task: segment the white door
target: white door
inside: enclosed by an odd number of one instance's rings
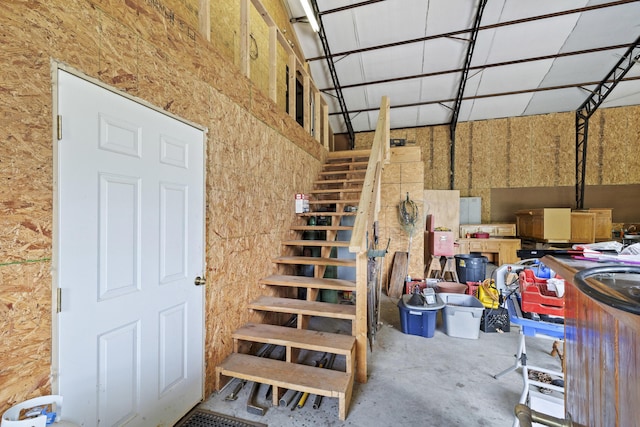
[[[202,131],[71,74],[59,70],[58,111],[62,118],[62,138],[58,143],[58,212],[57,281],[62,297],[61,311],[58,316],[57,392],[64,397],[64,417],[85,426],[170,426],[203,398],[203,287],[194,285],[194,278],[203,275],[204,178],[204,135]]]

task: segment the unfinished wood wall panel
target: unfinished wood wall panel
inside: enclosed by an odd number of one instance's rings
[[[508,119],[500,119],[498,120],[486,121],[490,134],[490,139],[485,142],[487,152],[488,167],[487,188],[500,187],[509,187],[507,179],[510,167],[508,152],[509,140],[509,134],[508,130],[509,124]]]
[[[246,301],[268,291],[257,286],[257,279],[274,271],[271,256],[281,251],[280,240],[290,236],[289,225],[294,221],[293,194],[310,190],[327,151],[285,114],[279,111],[253,83],[241,76],[233,63],[197,34],[196,0],[128,0],[54,0],[34,3],[9,2],[0,11],[0,64],[3,68],[2,91],[3,124],[0,128],[0,197],[0,311],[3,321],[0,361],[0,413],[20,400],[50,393],[52,283],[51,270],[53,219],[53,168],[51,58],[208,129],[206,152],[206,260],[207,264],[206,317],[206,395],[213,390],[213,368],[231,349],[230,332],[249,318],[260,316],[246,311]],[[229,0],[210,4],[232,10],[237,2]],[[236,32],[239,20],[234,17],[226,30]]]
[[[433,179],[433,183],[427,188],[444,190],[450,188],[450,137],[449,128],[446,126],[436,126],[432,134],[432,147],[431,147],[434,169],[432,173]]]
[[[459,237],[460,190],[434,190],[424,189],[424,205],[425,217],[431,214],[434,228],[440,227],[444,227],[449,229],[453,232],[455,237]],[[426,222],[425,229],[426,231]]]
[[[554,202],[573,207],[575,203],[575,192],[555,191],[562,187],[575,187],[575,112],[458,123],[456,134],[454,187],[462,197],[482,197],[482,222],[498,222],[512,216],[513,212],[498,212],[492,208],[492,190],[501,189],[550,188],[549,196]],[[598,109],[589,121],[586,186],[611,185],[623,194],[629,192],[618,186],[633,186],[640,182],[640,106]],[[449,126],[428,127],[392,130],[392,137],[415,138],[416,146],[421,147],[424,172],[424,189],[449,189]],[[372,144],[373,132],[356,133],[356,147],[367,148]],[[611,201],[597,193],[590,199],[589,193],[584,196],[592,207],[604,206],[611,207]],[[628,209],[623,206],[617,205],[622,218],[627,222],[640,222],[640,214],[630,220]],[[498,203],[502,207],[522,204],[517,199],[507,204],[501,198]],[[543,197],[535,200],[543,207]],[[562,200],[554,199],[561,194]]]
[[[391,162],[384,167],[382,178],[381,195],[381,208],[379,216],[380,232],[380,242],[385,245],[389,238],[391,238],[388,255],[384,258],[384,265],[385,289],[390,277],[390,273],[394,252],[407,252],[409,248],[409,234],[403,230],[399,218],[399,206],[409,193],[409,198],[415,202],[419,209],[419,214],[415,229],[412,235],[409,264],[409,274],[413,277],[422,277],[424,270],[423,260],[424,242],[423,230],[424,226],[423,220],[424,216],[423,197],[424,168],[421,159],[421,151],[419,147],[396,147],[391,149]]]
[[[473,179],[473,169],[469,166],[473,163],[472,152],[473,126],[472,122],[458,124],[456,135],[455,158],[454,162],[455,168],[454,183],[454,187],[460,190],[462,196],[468,196],[470,191]],[[448,155],[449,146],[446,150],[442,149],[441,156]]]
[[[51,323],[51,285],[50,274],[51,264],[47,261],[25,263],[3,263],[0,267],[0,282],[2,286],[0,293],[0,317],[2,324],[0,331],[0,396],[0,407],[3,412],[15,403],[23,400],[27,396],[34,396],[50,394]]]

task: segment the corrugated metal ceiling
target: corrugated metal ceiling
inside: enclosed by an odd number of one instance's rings
[[[459,122],[559,112],[574,111],[580,106],[640,35],[640,0],[603,1],[591,0],[488,0],[482,14],[457,118]],[[391,127],[396,128],[449,124],[453,117],[453,110],[460,85],[473,26],[481,0],[315,0],[354,132],[375,130],[380,100],[383,95],[388,95],[392,106]],[[319,37],[303,19],[304,13],[299,0],[286,0],[298,38],[316,84],[323,91],[330,110],[330,123],[334,133],[345,133],[346,129]],[[634,66],[603,104],[601,108],[640,104],[640,66]]]

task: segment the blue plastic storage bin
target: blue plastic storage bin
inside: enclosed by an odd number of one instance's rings
[[[398,302],[399,311],[401,323],[401,328],[403,333],[430,338],[434,336],[437,312],[445,305],[437,294],[436,296],[436,304],[420,306],[411,306],[407,305],[407,301],[411,298],[411,295],[403,295]]]

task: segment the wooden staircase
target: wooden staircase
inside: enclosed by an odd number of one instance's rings
[[[266,296],[262,296],[248,305],[251,310],[296,315],[297,321],[296,328],[274,325],[250,323],[233,332],[234,352],[216,368],[216,389],[220,390],[232,377],[272,385],[273,405],[277,406],[284,392],[288,389],[339,399],[339,419],[345,420],[350,402],[356,368],[357,352],[367,348],[359,340],[366,339],[366,325],[364,335],[358,332],[357,322],[366,322],[366,315],[357,314],[356,305],[318,301],[322,290],[352,292],[356,290],[356,281],[327,277],[327,267],[362,269],[355,258],[338,258],[332,255],[340,248],[349,248],[349,241],[337,239],[338,233],[352,230],[353,226],[341,225],[341,219],[355,216],[361,193],[368,162],[369,150],[330,153],[311,194],[310,206],[312,211],[297,215],[306,222],[312,217],[330,217],[330,225],[295,225],[290,228],[302,237],[306,231],[321,232],[327,236],[321,240],[292,239],[281,242],[287,254],[273,259],[280,273],[259,279],[259,285],[297,290],[305,289],[297,295],[306,295],[306,299]],[[327,369],[303,364],[299,357],[302,351],[333,354],[344,359],[344,370]],[[351,320],[351,335],[324,332],[308,329],[311,317]],[[240,343],[271,344],[285,348],[285,360],[276,360],[242,353],[242,349],[249,347]],[[312,266],[314,277],[285,274],[299,266]],[[304,247],[319,249],[319,256],[304,256]],[[356,278],[367,273],[356,272]],[[280,294],[292,294],[296,292],[283,292]]]

